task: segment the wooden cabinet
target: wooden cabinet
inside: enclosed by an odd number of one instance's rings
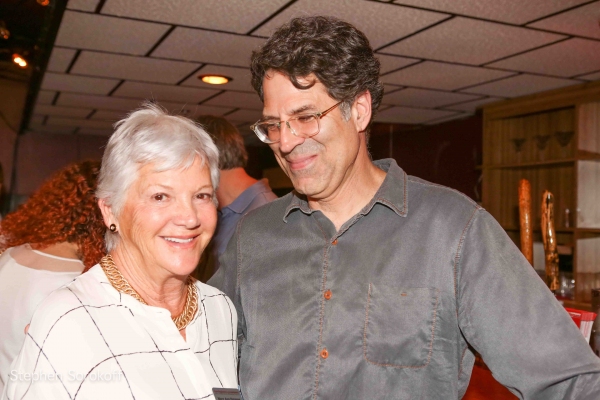
[[[523,177],[531,182],[534,226],[538,227],[533,240],[541,242],[541,199],[544,190],[549,190],[555,195],[555,225],[560,252],[566,255],[572,255],[573,275],[575,282],[573,305],[585,308],[591,299],[591,288],[600,286],[600,81],[492,104],[484,108],[483,159],[482,172],[483,176],[482,193],[483,206],[496,218],[515,242],[519,244],[518,183]]]

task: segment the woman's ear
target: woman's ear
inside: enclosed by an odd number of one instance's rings
[[[355,122],[357,131],[361,132],[365,131],[371,119],[372,112],[371,105],[371,96],[368,90],[363,93],[357,96],[354,102],[353,107],[353,118]]]
[[[108,205],[106,204],[105,199],[99,199],[98,201],[98,205],[103,217],[104,222],[107,227],[108,227],[112,224],[117,224],[117,220],[113,213],[112,212],[112,208]]]

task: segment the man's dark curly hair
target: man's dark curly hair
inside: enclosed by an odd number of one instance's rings
[[[364,34],[352,25],[333,17],[314,16],[295,18],[277,29],[267,41],[262,48],[253,52],[251,60],[252,85],[264,102],[263,80],[268,70],[275,70],[288,76],[295,87],[299,89],[307,89],[313,86],[317,81],[304,85],[298,82],[298,78],[305,78],[312,73],[327,89],[329,94],[333,99],[346,102],[345,110],[347,110],[357,96],[369,90],[372,100],[372,113],[370,125],[380,104],[383,94],[383,86],[379,79],[380,64]]]

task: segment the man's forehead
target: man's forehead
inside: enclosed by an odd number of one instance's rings
[[[318,111],[319,105],[325,99],[330,98],[329,94],[324,85],[320,83],[314,74],[308,76],[303,78],[298,78],[298,81],[301,85],[306,84],[311,86],[305,89],[295,87],[289,77],[281,72],[270,70],[265,76],[263,82],[263,90],[264,100],[263,115],[264,119],[278,118],[279,112],[283,109],[286,114],[290,115],[305,111]]]

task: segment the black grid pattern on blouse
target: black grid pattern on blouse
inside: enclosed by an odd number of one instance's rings
[[[188,347],[175,350],[164,350],[160,348],[148,331],[148,335],[156,349],[127,353],[115,354],[105,338],[97,322],[88,309],[115,308],[126,308],[135,319],[135,313],[126,305],[117,303],[98,306],[84,304],[77,294],[67,286],[66,289],[70,291],[80,304],[80,306],[74,307],[65,312],[54,321],[40,345],[28,331],[25,338],[31,340],[39,350],[33,370],[35,372],[41,356],[45,358],[56,375],[56,369],[47,355],[44,351],[44,345],[51,334],[54,327],[62,318],[75,311],[83,309],[92,321],[111,356],[101,360],[91,369],[86,374],[75,393],[70,393],[62,379],[58,378],[70,399],[77,399],[81,389],[87,378],[98,366],[110,360],[115,360],[127,384],[132,399],[136,399],[128,379],[127,374],[119,362],[119,358],[136,356],[142,354],[160,354],[165,363],[171,372],[171,376],[181,395],[181,399],[188,400],[196,400],[214,397],[212,391],[198,398],[189,398],[185,396],[169,363],[165,357],[165,353],[176,353],[181,351],[192,350]],[[208,359],[214,373],[222,386],[222,381],[213,365],[211,358],[211,350],[213,345],[230,342],[232,347],[233,363],[237,371],[237,359],[235,349],[237,327],[233,326],[233,306],[230,300],[223,294],[219,294],[202,296],[199,302],[202,306],[196,314],[191,326],[202,314],[206,315],[206,302],[214,299],[223,298],[218,301],[225,301],[228,307],[230,316],[229,322],[230,326],[231,338],[210,341],[210,329],[208,317],[204,319],[209,344],[207,348],[194,352],[194,354],[203,354],[208,352]],[[32,382],[31,380],[27,389],[20,399],[26,399]],[[121,293],[119,293],[119,301],[122,301]],[[110,285],[109,281],[101,283]]]

